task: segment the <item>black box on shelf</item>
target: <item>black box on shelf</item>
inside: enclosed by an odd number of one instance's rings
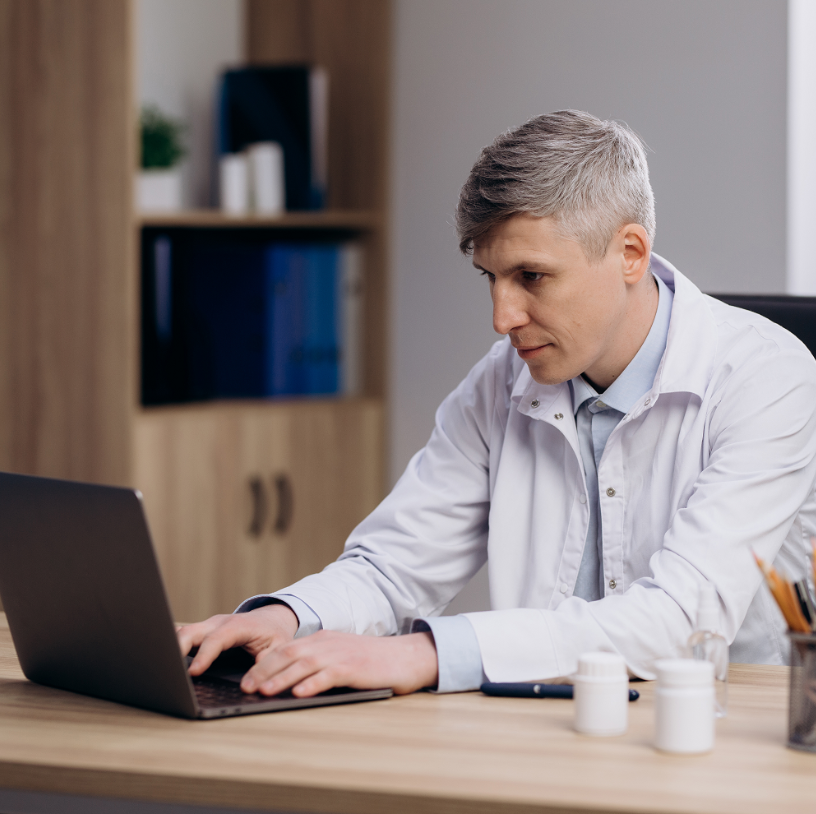
[[[328,81],[326,72],[321,68],[305,65],[288,66],[254,66],[226,71],[222,76],[219,117],[219,150],[221,154],[240,152],[250,145],[259,142],[278,142],[283,150],[286,210],[316,210],[325,207],[327,179]]]

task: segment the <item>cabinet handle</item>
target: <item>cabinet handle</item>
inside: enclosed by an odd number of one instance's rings
[[[248,529],[248,534],[254,537],[260,537],[263,531],[266,521],[268,513],[268,499],[266,489],[262,479],[258,476],[253,476],[249,478],[248,483],[252,501],[252,512],[250,522]]]
[[[273,531],[278,534],[283,534],[287,532],[292,522],[294,505],[292,484],[288,476],[284,474],[277,474],[272,480],[277,496],[277,515],[273,524]]]

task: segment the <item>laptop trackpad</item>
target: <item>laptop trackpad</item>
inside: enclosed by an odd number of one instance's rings
[[[254,658],[242,648],[238,647],[223,652],[204,673],[203,677],[217,678],[239,684],[243,676],[255,663]],[[192,661],[193,655],[188,655],[185,660],[188,667]]]

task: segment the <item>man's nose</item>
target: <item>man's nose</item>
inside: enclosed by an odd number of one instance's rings
[[[503,281],[497,280],[493,287],[492,297],[493,301],[493,326],[495,331],[501,335],[505,335],[515,330],[525,327],[530,320],[523,303],[523,299],[511,286],[503,285]]]

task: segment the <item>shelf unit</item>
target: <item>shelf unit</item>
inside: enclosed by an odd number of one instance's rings
[[[216,210],[201,209],[169,213],[140,213],[137,217],[138,227],[184,227],[235,228],[332,230],[337,229],[353,231],[368,232],[382,228],[382,215],[376,212],[356,211],[317,211],[290,212],[280,216],[270,217],[254,215],[240,216],[227,216]]]
[[[326,212],[290,212],[278,218],[228,217],[212,210],[140,215],[132,209],[136,148],[136,102],[133,95],[134,15],[133,0],[1,0],[0,5],[0,469],[48,476],[135,486],[142,490],[154,539],[176,618],[190,620],[230,610],[246,595],[278,588],[334,560],[350,530],[383,497],[387,328],[387,172],[390,0],[245,0],[247,58],[250,63],[310,62],[327,67],[331,83],[329,122],[329,198]],[[358,398],[218,402],[143,408],[139,396],[139,235],[145,227],[267,229],[271,235],[343,233],[362,243],[365,260],[363,394]]]

